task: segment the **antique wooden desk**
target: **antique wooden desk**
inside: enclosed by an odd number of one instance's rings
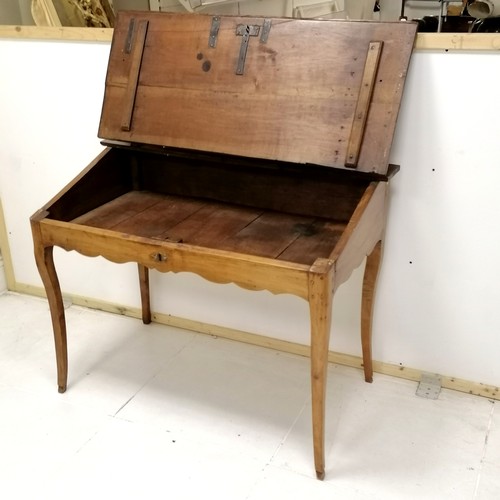
[[[326,377],[332,301],[335,290],[368,255],[363,287],[361,334],[365,379],[371,381],[371,317],[373,292],[378,269],[385,222],[387,180],[397,168],[388,165],[388,157],[417,26],[407,23],[344,22],[127,12],[119,15],[112,42],[99,135],[108,147],[69,185],[31,218],[36,261],[49,301],[55,338],[59,392],[67,388],[67,347],[64,311],[53,256],[54,245],[89,256],[102,256],[114,262],[138,262],[144,323],[151,322],[148,277],[149,268],[164,272],[193,272],[215,283],[235,283],[247,289],[295,294],[309,302],[311,323],[311,365],[314,455],[317,477],[324,478],[324,426]]]

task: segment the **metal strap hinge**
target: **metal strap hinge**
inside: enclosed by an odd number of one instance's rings
[[[217,39],[220,26],[220,18],[219,16],[215,16],[212,18],[212,22],[209,37],[209,42],[208,44],[210,48],[215,48],[217,43]]]

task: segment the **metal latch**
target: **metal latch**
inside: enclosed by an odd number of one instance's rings
[[[236,35],[243,37],[241,43],[237,66],[236,73],[238,75],[243,75],[247,51],[250,37],[253,36],[258,36],[260,30],[260,26],[256,25],[247,25],[239,24],[236,29]]]
[[[237,75],[243,75],[244,71],[246,56],[249,43],[250,37],[257,37],[261,32],[260,41],[262,43],[266,43],[268,39],[271,26],[271,20],[265,19],[262,26],[258,25],[251,25],[239,24],[236,29],[236,35],[242,37],[236,72]]]

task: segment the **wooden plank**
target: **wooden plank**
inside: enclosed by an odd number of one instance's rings
[[[370,42],[368,50],[355,112],[352,126],[347,148],[347,153],[345,165],[352,168],[357,167],[366,124],[376,78],[383,42]]]
[[[48,27],[30,26],[8,25],[2,25],[0,28],[0,39],[22,39],[51,40],[101,42],[109,43],[112,38],[114,29],[110,28],[93,28],[67,27]]]
[[[451,50],[456,51],[468,50],[479,51],[493,51],[498,52],[500,49],[500,34],[496,33],[419,33],[417,37],[416,46],[416,50],[443,50],[447,51]]]
[[[24,39],[80,41],[86,41],[111,43],[114,29],[108,28],[53,27],[7,25],[0,25],[0,39]],[[492,33],[418,33],[416,38],[415,49],[420,50],[486,51],[492,51],[497,52],[500,48],[500,34]]]
[[[160,236],[176,241],[181,241],[189,244],[217,248],[222,240],[237,233],[261,215],[262,211],[249,208],[232,206],[216,203],[210,203],[188,217],[162,235]]]
[[[132,51],[128,81],[123,103],[123,108],[121,126],[121,130],[126,131],[130,131],[132,122],[139,79],[148,28],[149,21],[145,20],[140,20],[139,22],[134,44]]]
[[[242,230],[232,237],[229,237],[219,243],[218,248],[231,251],[247,253],[264,257],[275,258],[279,255],[294,241],[299,237],[300,232],[297,228],[309,225],[314,219],[305,217],[274,212],[265,212]]]
[[[166,196],[159,196],[158,201],[148,206],[149,200],[149,196],[145,196],[145,200],[144,209],[139,211],[135,214],[111,227],[110,229],[123,233],[145,237],[152,237],[161,239],[170,229],[202,208],[205,204],[203,200],[188,199]]]
[[[339,239],[346,225],[345,223],[339,223],[322,220],[317,220],[309,225],[303,225],[299,224],[294,227],[300,234],[297,239],[278,256],[277,259],[312,265],[317,258],[326,258],[330,255]]]
[[[312,218],[255,209],[235,205],[160,194],[142,191],[131,191],[73,220],[72,223],[163,240],[241,252],[311,265],[317,257],[328,257],[339,238],[345,223],[330,222],[325,220],[317,221]]]
[[[157,194],[131,191],[83,215],[72,220],[73,223],[108,229],[115,227],[141,212],[151,207],[159,202],[164,196]]]
[[[142,157],[140,175],[142,188],[167,194],[173,194],[181,196],[209,198],[213,200],[245,206],[314,217],[332,218],[347,222],[351,216],[369,181],[365,179],[355,179],[355,172],[340,171],[324,167],[285,165],[272,162],[268,164],[249,159],[230,159],[184,158],[152,154]],[[296,202],[300,195],[300,205]]]

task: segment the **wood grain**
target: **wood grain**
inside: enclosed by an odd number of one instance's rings
[[[110,230],[118,233],[183,243],[196,246],[213,247],[223,250],[311,265],[319,257],[327,257],[331,254],[345,227],[345,223],[272,211],[258,210],[201,199],[164,195],[143,191],[131,191],[71,221],[75,224]]]
[[[250,37],[244,75],[236,75],[235,70],[241,39],[234,34],[237,24],[262,24],[262,18],[221,17],[216,49],[207,50],[212,16],[178,16],[165,13],[160,17],[150,13],[127,12],[119,14],[110,60],[99,136],[104,138],[246,156],[250,150],[253,157],[344,168],[348,142],[363,74],[367,47],[372,40],[384,40],[384,46],[365,129],[363,147],[358,163],[359,171],[385,172],[409,57],[417,29],[412,23],[358,23],[354,30],[349,22],[308,21],[293,19],[274,19],[268,41],[264,44],[256,37]],[[129,132],[121,128],[123,107],[131,101],[126,91],[133,58],[122,53],[131,17],[149,21],[148,40],[143,57],[134,113],[134,126]]]

